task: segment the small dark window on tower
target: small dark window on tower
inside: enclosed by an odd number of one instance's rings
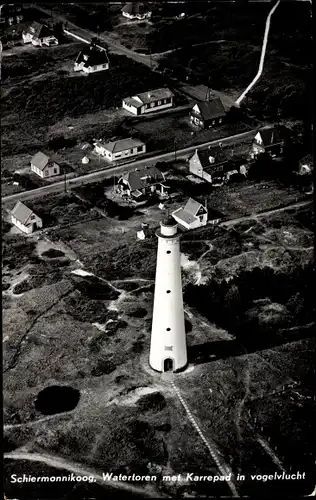
[[[167,290],[166,293],[171,293],[171,291],[169,290]]]
[[[169,250],[165,253],[170,254],[172,252]]]
[[[166,328],[166,331],[171,331],[171,328]]]

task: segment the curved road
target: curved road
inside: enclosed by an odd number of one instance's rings
[[[137,167],[146,165],[148,166],[159,161],[169,161],[174,159],[175,153],[174,151],[161,154],[155,156],[111,167],[111,166],[105,168],[91,173],[80,176],[67,182],[67,186],[74,187],[84,184],[92,183],[128,171],[133,170]],[[2,204],[10,203],[18,201],[24,201],[28,199],[32,199],[43,196],[47,194],[62,192],[66,186],[63,180],[37,189],[14,194],[2,198]],[[197,149],[200,149],[212,145],[217,145],[220,143],[227,144],[244,139],[250,138],[255,135],[255,131],[251,130],[246,132],[212,141],[198,145],[196,145],[176,151],[177,157],[187,157]]]

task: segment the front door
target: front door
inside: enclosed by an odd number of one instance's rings
[[[173,364],[173,359],[170,358],[166,358],[164,361],[164,372],[173,372],[174,367]]]

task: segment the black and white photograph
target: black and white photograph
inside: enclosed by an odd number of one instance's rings
[[[301,498],[315,495],[315,325],[313,89],[313,21],[311,0],[181,0],[152,2],[4,3],[0,7],[2,260],[3,442],[4,500],[91,500],[129,498]]]

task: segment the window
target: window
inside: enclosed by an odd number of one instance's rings
[[[171,251],[169,250],[165,253],[170,254],[171,254]]]
[[[142,152],[143,150],[143,145],[141,145],[137,147],[137,152]]]
[[[49,174],[48,170],[45,170],[44,173],[45,176],[48,176]]]
[[[106,63],[101,66],[104,68],[106,68],[107,67],[107,63]]]
[[[219,123],[223,122],[222,121],[222,118],[219,118]]]
[[[216,124],[215,123],[215,120],[212,120],[212,125]]]
[[[56,174],[58,173],[58,171],[56,167],[53,169],[53,173]]]
[[[165,351],[173,351],[173,346],[165,346],[164,350],[165,348]]]
[[[150,105],[151,108],[155,107],[155,102],[151,102]]]
[[[161,100],[158,100],[158,101],[157,105],[160,106],[161,104]]]
[[[130,149],[130,154],[133,154],[133,148]]]
[[[171,293],[171,290],[167,290],[166,292],[167,294]]]
[[[171,328],[167,327],[169,328],[166,328],[166,331],[171,331]]]

